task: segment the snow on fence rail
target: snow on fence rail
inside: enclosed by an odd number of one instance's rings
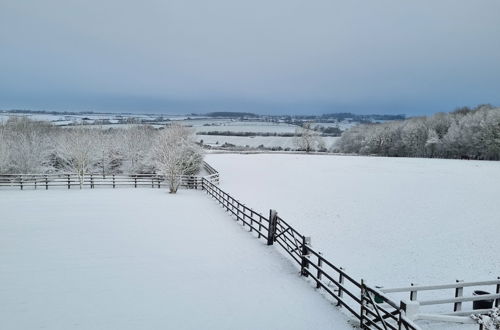
[[[463,323],[476,323],[469,316],[472,314],[481,314],[490,312],[492,308],[500,306],[500,276],[495,280],[471,282],[456,281],[456,283],[450,284],[421,286],[413,285],[408,287],[394,288],[381,288],[380,291],[387,294],[394,293],[409,293],[409,300],[403,302],[408,317],[414,320],[418,320],[447,321]],[[424,300],[418,299],[418,292],[427,291],[434,291],[451,290],[455,291],[453,297],[447,298]],[[421,306],[429,306],[431,305],[453,305],[453,311],[438,313],[426,313],[421,311]],[[462,309],[465,302],[472,302],[472,306],[469,308]],[[464,292],[464,288],[469,289],[468,295]],[[495,291],[494,295],[484,290]]]
[[[420,328],[407,318],[403,310],[382,293],[351,277],[340,267],[336,266],[310,245],[310,238],[302,234],[277,215],[276,211],[270,209],[269,218],[255,211],[233,197],[208,180],[203,178],[202,183],[204,191],[214,199],[239,222],[257,237],[266,241],[267,245],[271,245],[275,242],[287,252],[291,259],[297,263],[302,276],[309,277],[318,289],[322,288],[332,300],[337,302],[337,305],[345,308],[359,321],[362,329],[420,330]],[[375,299],[388,306],[383,307],[376,303]]]

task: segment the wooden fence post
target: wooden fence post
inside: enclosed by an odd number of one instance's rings
[[[23,190],[23,178],[21,174],[20,179],[20,189]]]
[[[94,188],[93,175],[94,174],[90,174],[90,185],[92,189]]]
[[[360,296],[361,301],[360,306],[360,327],[361,329],[365,329],[364,322],[365,307],[365,303],[366,297],[365,299],[366,291],[364,281],[365,280],[361,279],[361,284],[360,291],[361,289]]]
[[[410,291],[410,301],[413,301],[417,300],[417,292],[419,291]],[[411,283],[411,286],[415,286],[416,285],[415,283]]]
[[[45,185],[47,191],[48,189],[48,178],[46,174],[45,176]]]
[[[71,183],[70,180],[70,174],[67,174],[67,184],[69,190],[70,188]]]
[[[138,175],[134,176],[134,188],[137,188],[137,176]]]
[[[500,298],[497,298],[495,301],[495,307],[499,307],[500,305]],[[500,283],[496,285],[496,294],[500,294]],[[497,277],[498,280],[500,280],[500,277]]]
[[[276,234],[277,220],[277,214],[276,210],[270,210],[269,221],[269,227],[267,241],[267,245],[273,245]]]
[[[318,280],[316,284],[316,288],[320,288],[321,286],[320,282],[322,278],[322,267],[323,263],[322,258],[322,253],[320,252],[318,252],[318,263],[317,276],[316,276]]]
[[[115,174],[113,174],[112,177],[112,187],[115,188]]]
[[[344,275],[341,271],[341,273],[339,273],[339,284],[342,285],[343,285],[345,280],[344,279]],[[340,298],[344,297],[343,296],[343,290],[339,285],[338,296]],[[341,306],[341,303],[339,299],[337,302],[337,306]],[[342,271],[346,270],[342,267],[340,267],[338,268]]]
[[[455,298],[462,297],[463,295],[463,287],[459,287],[455,288]],[[461,311],[462,303],[463,302],[455,302],[454,305],[454,312],[459,311]],[[456,284],[457,283],[463,282],[463,280],[456,280]]]
[[[307,277],[309,276],[308,272],[305,270],[309,268],[309,261],[307,257],[309,253],[307,245],[311,243],[311,239],[312,238],[303,236],[301,250],[301,275]]]

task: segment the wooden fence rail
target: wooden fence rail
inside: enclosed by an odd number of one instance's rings
[[[132,187],[136,188],[141,187],[161,188],[167,181],[164,176],[155,173],[143,174],[111,174],[107,175],[91,173],[82,175],[71,173],[52,173],[50,174],[6,174],[0,175],[0,189],[22,189],[49,189],[49,187],[61,187],[69,189],[74,188],[85,188],[108,187],[116,188],[119,187]],[[202,177],[198,176],[186,176],[184,175],[180,177],[180,186],[189,189],[202,189]],[[206,180],[218,184],[219,180],[219,174],[215,169],[205,162],[203,162],[203,168],[210,174],[205,176]]]

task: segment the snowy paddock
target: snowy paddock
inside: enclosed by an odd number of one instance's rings
[[[0,191],[0,329],[289,329],[352,329],[347,318],[300,277],[297,268],[273,247],[268,247],[234,222],[220,207],[203,192],[182,190],[176,195],[169,195],[162,189],[116,189]]]
[[[272,208],[277,210],[279,215],[303,234],[312,236],[312,245],[337,265],[345,267],[355,278],[363,278],[373,285],[388,287],[407,286],[411,283],[430,284],[450,283],[458,279],[467,281],[492,280],[500,276],[500,202],[500,162],[463,161],[456,160],[365,157],[324,155],[241,154],[209,154],[206,160],[221,173],[221,188],[254,209],[265,214]]]

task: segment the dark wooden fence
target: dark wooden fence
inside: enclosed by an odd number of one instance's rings
[[[383,293],[348,275],[342,268],[337,266],[312,247],[310,243],[310,238],[302,234],[283,219],[277,215],[276,211],[270,210],[268,218],[255,211],[233,197],[208,180],[203,178],[203,190],[214,199],[239,222],[259,239],[265,240],[268,245],[278,244],[298,266],[301,275],[308,278],[316,288],[324,290],[333,302],[349,311],[359,322],[362,329],[396,330],[394,329],[419,330],[421,329],[405,316],[403,310],[392,301]]]
[[[150,174],[121,174],[117,175],[87,174],[80,176],[74,173],[57,173],[55,174],[6,174],[0,175],[0,188],[29,189],[49,189],[49,187],[57,188],[56,187],[69,189],[74,188],[88,188],[109,187],[113,188],[126,187],[143,187],[160,188],[167,183],[164,176],[152,173]],[[198,176],[180,176],[180,186],[189,189],[202,189],[202,177]],[[219,180],[219,174],[215,169],[204,161],[203,168],[208,174],[205,178],[209,181],[218,184]]]

